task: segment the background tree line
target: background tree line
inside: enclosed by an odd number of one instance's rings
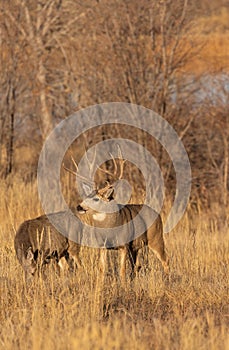
[[[37,160],[44,140],[52,129],[61,120],[75,111],[93,104],[114,101],[135,103],[152,109],[168,120],[182,139],[190,158],[193,174],[192,198],[201,198],[202,203],[206,206],[215,201],[228,205],[228,148],[229,138],[228,89],[228,64],[227,37],[229,29],[229,8],[227,0],[212,2],[179,0],[175,2],[168,0],[163,1],[143,0],[86,0],[82,2],[71,0],[50,0],[37,2],[33,0],[15,0],[7,2],[2,1],[0,7],[0,171],[2,178],[8,179],[17,174],[25,180],[32,178],[36,175]],[[135,138],[155,155],[162,169],[169,188],[175,181],[175,174],[165,151],[144,133],[133,136],[131,130],[126,130],[126,137]],[[82,143],[86,148],[104,137],[110,137],[108,129],[97,129],[97,140],[90,132],[75,143],[80,155]],[[122,133],[119,129],[113,132],[117,136]],[[215,47],[210,45],[212,39],[216,40]],[[221,37],[219,47],[217,39]]]

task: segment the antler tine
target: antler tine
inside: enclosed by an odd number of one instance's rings
[[[106,174],[111,175],[109,176],[114,176],[114,174],[107,170],[103,169],[100,167],[98,167],[99,170]]]
[[[115,177],[117,174],[117,164],[114,157],[110,152],[109,154],[113,161],[114,167],[114,172],[110,172],[109,170],[105,169],[102,168],[98,166],[98,169],[104,173],[113,177]]]
[[[78,173],[78,166],[75,160],[74,159],[73,155],[71,153],[71,159]]]
[[[120,172],[119,179],[122,179],[124,170],[124,165],[126,161],[127,160],[123,159],[121,161],[120,168]]]
[[[77,173],[78,172],[75,172],[72,170],[68,168],[64,165],[64,162],[63,164],[63,168],[67,171],[73,175],[75,175],[76,177]]]
[[[117,163],[112,153],[109,153],[113,161],[114,167],[114,172],[113,176],[116,176],[117,174],[118,168]]]
[[[77,164],[76,161],[75,161],[73,156],[71,154],[71,158],[74,165],[77,171],[77,172],[74,173],[73,171],[72,174],[73,172],[76,176],[77,177],[86,182],[90,184],[94,184],[94,182],[83,176],[79,174],[78,173],[79,169]]]
[[[63,168],[67,171],[73,175],[77,176],[78,168],[78,166],[75,161],[72,154],[71,155],[71,159],[76,169],[76,172],[75,172],[72,170],[68,168],[64,165],[64,162],[63,164]]]
[[[97,168],[102,171],[102,172],[111,176],[114,178],[121,179],[123,175],[124,167],[124,163],[127,161],[123,158],[120,147],[118,144],[118,157],[120,165],[120,173],[118,177],[118,166],[116,161],[115,158],[112,153],[109,153],[109,154],[113,161],[114,167],[114,172],[109,172],[111,171],[103,169],[100,167]]]
[[[84,147],[85,149],[85,156],[87,160],[89,171],[90,176],[92,176],[92,172],[95,166],[96,165],[96,169],[99,168],[97,164],[96,163],[95,165],[96,155],[96,144],[95,146],[95,151],[94,151],[92,160],[91,162],[88,158],[88,154],[87,153],[86,147]],[[97,190],[97,186],[94,181],[91,181],[90,179],[90,183],[93,184],[94,189]]]
[[[89,169],[90,169],[90,173],[94,167],[96,158],[96,147],[95,145],[95,150],[93,154],[93,157],[91,162],[89,161],[88,156],[86,149],[85,147],[85,156],[87,160]]]
[[[118,157],[120,161],[120,174],[118,178],[119,179],[121,179],[123,176],[124,169],[124,165],[126,161],[126,159],[123,159],[123,157],[120,146],[118,145],[117,144],[118,152]]]
[[[71,159],[76,169],[76,171],[74,171],[68,168],[64,165],[64,162],[63,164],[63,168],[70,173],[75,176],[79,179],[80,179],[89,184],[94,185],[93,181],[92,181],[85,177],[79,174],[78,171],[79,171],[78,166],[75,160],[74,159],[73,155],[71,155]]]
[[[113,185],[111,185],[107,180],[107,185],[99,190],[98,191],[99,194],[102,195],[107,192],[107,190],[113,187]]]

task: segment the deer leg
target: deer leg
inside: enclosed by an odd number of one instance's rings
[[[71,270],[74,270],[75,267],[80,268],[82,267],[82,263],[80,257],[79,259],[80,248],[81,248],[79,244],[72,242],[70,242],[70,247],[69,245],[68,252],[65,254],[65,258],[69,266],[70,271]]]
[[[122,281],[125,282],[126,274],[126,261],[127,257],[130,258],[129,252],[129,248],[125,246],[125,247],[120,248],[121,252],[120,269],[120,276]]]
[[[139,251],[136,251],[135,254],[136,254],[135,267],[135,272],[139,273],[138,272],[140,271],[141,267],[140,259],[139,255]]]
[[[64,258],[62,257],[58,262],[58,266],[59,266],[61,271],[65,270],[66,269],[66,265],[68,266],[69,265],[65,256],[64,257]],[[67,264],[66,263],[67,261]],[[64,259],[65,258],[65,260]]]
[[[82,263],[81,260],[78,255],[72,255],[72,256],[68,258],[71,260],[72,260],[75,267],[80,268],[82,267]]]
[[[131,267],[131,271],[130,278],[133,279],[135,277],[136,267],[137,251],[134,251],[130,249],[128,251],[128,255]]]
[[[26,256],[25,258],[23,252],[21,253],[22,259],[22,264],[25,274],[25,278],[26,282],[30,281],[34,275],[37,270],[37,264],[38,254],[38,250],[34,251],[36,252],[34,254],[31,247],[30,246],[26,254]]]
[[[153,250],[156,255],[161,262],[165,273],[167,274],[169,271],[169,261],[165,251],[164,242],[165,241],[161,240],[155,243],[148,242],[148,247],[152,250]]]
[[[105,248],[101,248],[100,251],[100,268],[99,266],[100,271],[103,276],[104,277],[106,269],[107,259],[107,249]]]
[[[68,267],[70,271],[74,271],[77,268],[81,268],[82,266],[81,260],[80,259],[78,255],[65,254],[65,259],[68,265]]]
[[[137,250],[133,250],[129,249],[129,258],[131,266],[131,279],[133,279],[140,270],[141,268],[140,260],[139,255],[139,251]]]

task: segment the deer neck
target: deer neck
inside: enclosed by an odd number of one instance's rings
[[[98,222],[104,222],[102,221],[106,220],[107,216],[107,214],[102,212],[102,213],[100,212],[96,212],[92,214],[93,221],[94,220]]]

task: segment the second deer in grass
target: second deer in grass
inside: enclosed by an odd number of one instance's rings
[[[17,257],[23,268],[25,273],[26,280],[29,280],[38,270],[42,270],[53,261],[61,267],[61,262],[64,257],[71,269],[75,264],[79,266],[81,265],[79,255],[80,245],[71,241],[61,234],[58,231],[50,222],[48,216],[43,215],[34,219],[28,220],[22,223],[16,233],[14,244]],[[59,215],[64,214],[60,212]]]

